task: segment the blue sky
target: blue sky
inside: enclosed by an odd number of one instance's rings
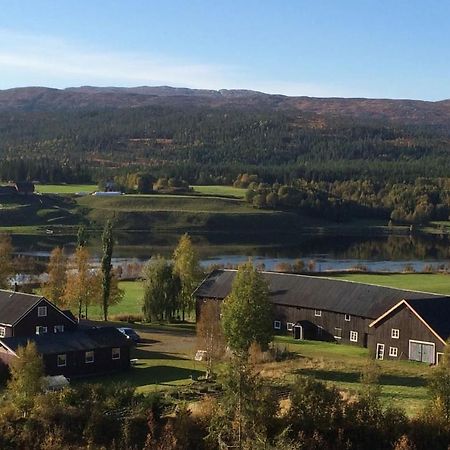
[[[241,88],[293,95],[393,98],[413,98],[431,100],[450,99],[450,1],[382,0],[227,0],[89,0],[0,0],[0,89],[22,86],[39,85],[61,88],[71,86],[88,85],[111,86],[166,85],[213,89],[228,88]]]

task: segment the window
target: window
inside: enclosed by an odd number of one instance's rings
[[[350,331],[350,341],[353,342],[358,342],[358,332],[354,331]]]
[[[5,327],[0,327],[0,338],[2,338],[6,336],[6,331]]]
[[[113,360],[117,360],[120,359],[120,348],[112,348],[112,358]]]
[[[351,321],[351,316],[349,314],[345,314],[345,318],[344,316],[345,321]]]
[[[337,328],[335,328],[334,337],[337,339],[341,339],[342,337],[342,330],[343,329],[335,327]]]
[[[38,317],[46,317],[47,315],[47,306],[39,306],[38,309]]]
[[[89,351],[85,352],[85,363],[93,363],[94,361],[94,351]]]
[[[59,333],[64,332],[64,325],[55,325],[54,327],[54,331],[55,333]]]
[[[392,329],[391,332],[391,338],[395,339],[399,339],[400,330],[398,329]]]
[[[321,317],[322,315],[322,311],[320,310],[316,310],[315,309],[314,314],[316,317]]]
[[[47,327],[45,326],[36,326],[36,334],[38,335],[47,333]]]
[[[396,357],[397,357],[398,353],[398,348],[396,347],[389,347],[389,356]]]
[[[294,323],[288,322],[287,323],[287,331],[292,331],[294,326]]]
[[[67,363],[67,359],[66,354],[60,354],[58,355],[57,356],[57,367],[66,367]]]
[[[278,330],[281,329],[281,321],[274,321],[273,324],[273,328]]]

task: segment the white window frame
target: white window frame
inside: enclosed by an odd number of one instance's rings
[[[273,328],[277,330],[280,330],[281,328],[281,321],[278,320],[274,320],[273,324]]]
[[[294,326],[295,324],[291,322],[287,322],[286,327],[288,332],[289,331],[293,331]]]
[[[384,343],[377,343],[376,348],[376,359],[378,360],[382,360],[384,359],[385,345]]]
[[[398,357],[398,347],[389,347],[389,356],[392,357]]]
[[[392,328],[391,331],[391,338],[394,339],[399,339],[400,335],[400,330],[398,329]]]
[[[350,342],[358,342],[359,334],[357,331],[350,331],[349,338]]]
[[[38,306],[37,311],[37,312],[38,317],[47,317],[47,312],[48,314],[47,307],[48,306]]]
[[[4,327],[0,327],[0,338],[4,338],[6,335],[6,328]]]
[[[342,339],[342,328],[338,327],[335,327],[334,332],[335,330],[335,333],[334,338],[337,339]],[[336,334],[336,330],[340,330],[340,332],[341,336],[337,336]]]
[[[40,335],[45,334],[49,331],[48,330],[47,326],[36,326],[36,335]]]
[[[55,325],[54,328],[54,333],[60,333],[64,332],[64,325]]]
[[[443,359],[444,353],[442,352],[436,352],[436,364],[439,365],[442,361],[442,357]]]
[[[112,348],[112,360],[119,360],[121,357],[121,351],[120,347],[116,348]]]
[[[95,355],[93,350],[89,351],[86,351],[85,354],[85,363],[88,364],[94,363],[95,359]],[[90,358],[88,358],[88,354],[90,354],[92,355],[92,359]]]
[[[322,315],[322,310],[319,310],[315,309],[314,312],[314,316],[317,317],[321,317]]]
[[[345,314],[344,316],[344,320],[348,322],[352,321],[351,320],[351,315],[349,314]]]
[[[67,365],[67,355],[65,354],[58,354],[57,357],[57,367],[66,367]],[[60,363],[60,357],[63,357],[64,359],[64,364]]]

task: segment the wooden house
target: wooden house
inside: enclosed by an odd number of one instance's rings
[[[29,342],[34,342],[43,358],[47,375],[63,375],[71,377],[76,377],[107,373],[128,368],[130,364],[130,349],[131,341],[116,328],[104,327],[82,326],[69,311],[63,311],[44,297],[12,291],[0,290],[0,361],[9,364],[17,355],[18,348],[25,345]]]
[[[387,311],[404,299],[436,299],[442,297],[434,294],[390,288],[323,277],[269,272],[261,272],[268,284],[270,299],[273,305],[273,326],[275,334],[290,334],[296,339],[311,339],[333,341],[368,347],[371,341],[369,337],[375,328],[369,326]],[[196,291],[197,305],[197,314],[200,314],[202,303],[208,301],[221,301],[230,293],[236,270],[215,270],[203,281]]]
[[[385,312],[368,326],[371,330],[369,344],[372,353],[378,360],[389,359],[406,359],[433,364],[438,363],[450,334],[450,298],[446,297],[427,299],[403,299]]]
[[[16,357],[18,348],[23,347],[29,342],[35,342],[38,352],[42,355],[46,374],[51,376],[58,375],[63,375],[67,377],[83,377],[92,375],[105,374],[127,369],[130,367],[130,340],[122,333],[113,327],[83,329],[62,333],[56,336],[48,334],[38,335],[27,337],[11,337],[0,340],[0,360],[8,364]]]
[[[16,337],[31,336],[36,334],[57,333],[76,330],[78,324],[76,320],[70,312],[66,312],[61,310],[43,296],[28,294],[14,291],[0,290],[0,339],[7,337]]]

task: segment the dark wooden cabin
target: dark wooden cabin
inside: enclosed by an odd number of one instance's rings
[[[0,340],[0,360],[7,364],[17,357],[17,348],[26,346],[27,342],[35,342],[38,352],[42,355],[47,375],[63,375],[67,377],[84,377],[94,375],[112,373],[130,368],[130,340],[114,327],[104,327],[102,328],[92,328],[62,333],[57,336],[48,334],[29,337],[11,337]]]
[[[380,360],[387,359],[406,359],[433,364],[438,363],[450,334],[450,298],[446,297],[439,298],[402,300],[395,305],[370,324],[371,332],[369,342],[369,347],[374,357]]]
[[[14,291],[0,290],[0,338],[29,336],[37,334],[54,333],[59,333],[67,331],[74,331],[77,327],[77,323],[72,314],[62,311],[43,296],[28,294]]]
[[[269,272],[261,272],[268,283],[270,299],[273,305],[273,327],[276,334],[290,334],[297,339],[311,339],[341,342],[366,347],[369,343],[369,335],[372,330],[369,325],[386,311],[405,298],[411,299],[436,298],[441,296],[421,292],[409,291],[323,277]],[[236,270],[215,270],[204,280],[196,291],[197,305],[197,314],[200,314],[201,304],[207,301],[221,301],[230,293]]]

